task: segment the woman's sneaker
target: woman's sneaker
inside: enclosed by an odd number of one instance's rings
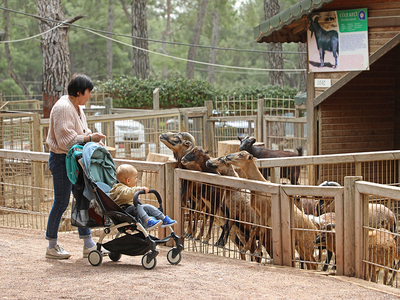
[[[162,222],[161,220],[157,220],[153,218],[150,217],[147,221],[146,224],[146,229],[149,231],[153,229],[154,229],[159,226]]]
[[[67,252],[60,246],[58,244],[51,248],[47,248],[46,253],[46,258],[55,259],[68,259],[71,255]]]
[[[170,218],[171,217],[166,216],[165,217],[162,222],[162,225],[159,227],[165,227],[175,225],[173,224],[177,223],[177,221]]]

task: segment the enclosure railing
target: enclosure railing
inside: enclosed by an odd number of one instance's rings
[[[400,241],[398,231],[398,225],[395,221],[399,219],[399,213],[400,189],[397,187],[389,186],[363,181],[361,177],[357,177],[355,183],[354,188],[355,210],[355,248],[351,258],[354,258],[355,276],[367,280],[392,285],[399,286],[396,278],[399,272],[400,246]],[[396,219],[392,221],[386,213],[386,208],[390,209]],[[377,216],[382,216],[386,217],[379,224]],[[398,261],[396,265],[392,264],[394,260]]]
[[[53,186],[51,173],[48,168],[48,161],[49,153],[0,149],[0,166],[1,172],[0,195],[0,226],[21,227],[45,230],[48,216],[52,205],[53,197]],[[134,165],[138,171],[138,184],[157,190],[160,194],[163,200],[163,208],[169,210],[174,210],[168,203],[172,203],[171,194],[166,191],[166,187],[173,185],[171,176],[165,176],[166,166],[162,163],[118,159],[114,159],[116,166],[125,163]],[[67,231],[75,229],[70,224],[71,208],[71,204],[64,214],[61,223],[60,230]],[[156,199],[153,194],[148,194],[142,201],[158,206]]]
[[[373,212],[367,208],[368,204],[380,204],[391,210],[396,218],[395,226],[399,217],[400,187],[361,181],[362,176],[346,176],[341,181],[343,186],[331,187],[304,185],[289,185],[224,176],[180,169],[176,169],[176,162],[160,163],[118,159],[114,161],[117,166],[122,163],[132,163],[139,171],[140,185],[145,185],[160,192],[166,213],[180,222],[173,228],[177,234],[183,235],[185,250],[202,252],[244,259],[251,259],[264,263],[298,267],[303,266],[308,269],[322,269],[326,264],[330,267],[336,267],[336,274],[340,275],[355,276],[368,279],[367,274],[371,274],[370,266],[381,267],[392,271],[392,277],[399,272],[398,266],[393,266],[391,258],[376,260],[380,252],[370,247],[369,231],[385,232],[387,239],[397,240],[398,234],[394,231],[386,232],[377,226],[385,220],[381,217],[374,223],[368,222]],[[0,189],[0,226],[31,228],[45,230],[48,214],[52,204],[53,194],[51,174],[48,169],[48,153],[0,149],[1,184]],[[309,202],[316,204],[322,202],[335,202],[334,232],[322,225],[322,215],[306,213],[304,203]],[[375,159],[389,158],[393,160],[400,154],[397,150],[390,153],[366,153],[354,154],[342,160],[359,164],[363,164]],[[334,260],[324,262],[328,252],[321,246],[315,246],[314,241],[321,234],[331,234],[334,238]],[[289,165],[322,164],[318,157],[301,157]],[[221,227],[228,222],[231,233],[225,245],[216,245],[222,233]],[[70,207],[63,217],[60,230],[74,230],[69,226]],[[396,240],[390,251],[396,260],[399,247]],[[261,165],[268,164],[285,164],[284,159],[275,159],[274,163],[268,163],[260,160]],[[327,163],[333,163],[331,156],[321,157]],[[145,199],[154,205],[155,200],[150,197]],[[393,278],[393,284],[398,287],[397,278]],[[383,282],[381,274],[376,281]],[[221,202],[228,210],[221,209]],[[378,179],[386,178],[391,179],[390,175]],[[160,236],[166,232],[159,231]],[[94,234],[99,234],[96,228]],[[200,230],[204,224],[204,231]]]
[[[324,155],[308,156],[284,158],[264,159],[258,159],[256,162],[257,166],[269,174],[268,180],[275,183],[283,182],[288,183],[287,177],[299,167],[301,171],[298,183],[308,185],[318,185],[325,181],[337,181],[340,185],[344,185],[344,176],[363,176],[364,180],[371,182],[384,184],[397,185],[400,183],[399,172],[400,164],[399,166],[400,153],[399,149],[394,151],[386,151]]]

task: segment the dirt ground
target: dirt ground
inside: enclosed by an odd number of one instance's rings
[[[43,231],[18,229],[0,227],[0,267],[0,299],[7,299],[257,299],[400,299],[400,289],[390,288],[356,279],[339,276],[327,276],[326,273],[305,271],[297,269],[256,264],[258,263],[184,251],[182,261],[177,266],[168,264],[166,254],[169,248],[164,246],[157,246],[160,253],[157,259],[157,266],[152,270],[145,270],[141,264],[141,256],[123,256],[119,262],[113,262],[106,256],[102,264],[96,267],[91,266],[87,259],[82,258],[82,243],[74,233],[59,233],[59,243],[73,256],[67,260],[53,260],[45,258],[45,249],[47,245]]]

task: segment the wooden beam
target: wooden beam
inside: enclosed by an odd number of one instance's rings
[[[400,24],[400,16],[380,16],[378,17],[368,17],[368,27],[382,27],[399,26]]]

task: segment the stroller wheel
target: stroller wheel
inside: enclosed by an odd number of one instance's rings
[[[121,257],[122,256],[121,253],[115,252],[110,252],[108,256],[109,256],[109,257],[112,261],[117,262]]]
[[[154,256],[149,262],[148,260],[148,256],[150,259],[150,253],[146,253],[142,258],[142,264],[144,268],[150,270],[154,268],[156,266],[157,262],[156,258]]]
[[[177,248],[173,248],[169,250],[167,254],[167,259],[170,264],[175,265],[179,264],[182,258],[182,254],[179,252],[174,256],[174,252],[177,251]]]
[[[97,266],[101,264],[103,258],[101,252],[97,250],[94,250],[90,252],[88,256],[89,263],[93,266]]]

